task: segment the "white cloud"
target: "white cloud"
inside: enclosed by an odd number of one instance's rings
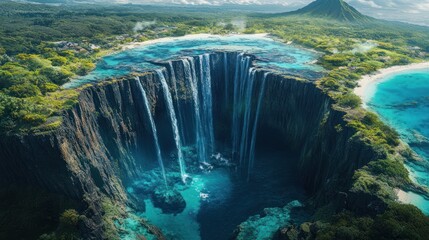
[[[429,26],[429,0],[417,0],[413,1],[407,0],[345,0],[364,13],[376,17],[380,17],[384,19],[390,20],[394,20],[410,22]],[[373,4],[368,4],[367,1],[371,1],[380,7],[370,6]]]
[[[415,1],[407,0],[344,0],[366,15],[385,18],[389,20],[395,20],[412,22],[429,26],[429,0],[413,0]],[[313,1],[314,0],[109,0],[92,0],[95,1],[104,1],[120,3],[125,3],[164,4],[174,4],[197,5],[216,5],[231,4],[254,5],[261,5],[268,4],[281,5],[291,10],[299,8]]]
[[[429,11],[429,1],[427,2],[419,3],[415,3],[417,9],[421,11]]]
[[[382,7],[373,1],[371,0],[355,0],[361,4],[369,6],[375,8],[380,8]]]

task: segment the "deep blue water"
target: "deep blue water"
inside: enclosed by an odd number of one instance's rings
[[[280,150],[266,147],[257,151],[255,163],[256,172],[249,182],[237,176],[233,169],[219,168],[206,172],[192,175],[192,181],[185,185],[179,183],[175,185],[186,201],[186,208],[179,214],[167,214],[156,208],[148,197],[141,197],[146,206],[145,212],[135,212],[136,215],[148,220],[148,222],[160,228],[167,239],[188,240],[220,240],[229,239],[237,226],[246,221],[244,225],[247,233],[252,235],[252,239],[264,240],[270,239],[277,229],[290,221],[298,223],[309,217],[308,212],[299,207],[299,201],[303,201],[306,197],[303,189],[299,187],[298,180],[295,172],[296,156],[291,154],[286,150]],[[141,234],[151,240],[153,236],[138,226],[138,219],[127,218],[120,227],[125,230],[120,239],[137,239],[136,234]],[[299,212],[298,216],[291,214],[295,209]],[[144,180],[137,184],[146,184],[148,180]],[[129,188],[128,192],[134,192],[133,188]],[[265,212],[267,216],[261,214]],[[273,215],[268,214],[273,211]],[[253,237],[257,233],[257,238]]]
[[[306,197],[296,181],[296,157],[290,155],[282,145],[275,148],[256,151],[254,172],[249,182],[242,176],[238,176],[236,169],[219,167],[206,172],[201,161],[198,170],[188,171],[185,185],[179,177],[184,176],[173,161],[174,165],[165,167],[168,188],[177,190],[186,202],[186,208],[178,214],[164,213],[153,204],[150,193],[164,186],[162,175],[157,169],[148,171],[127,187],[128,193],[145,203],[145,210],[131,211],[129,217],[116,223],[121,230],[121,239],[138,239],[140,235],[150,239],[154,238],[139,222],[139,217],[160,228],[168,239],[199,240],[199,239],[216,240],[229,239],[234,229],[242,222],[247,234],[240,239],[270,239],[277,229],[291,220],[292,210]],[[116,77],[133,72],[141,72],[160,68],[152,62],[161,61],[222,50],[243,52],[257,56],[256,66],[269,70],[316,79],[324,69],[314,64],[319,55],[318,53],[292,45],[288,45],[260,35],[231,35],[229,36],[206,36],[199,38],[184,37],[143,46],[104,57],[97,65],[96,69],[88,75],[74,80],[62,87],[69,88],[79,87],[84,84],[102,81],[107,78]],[[191,150],[193,146],[181,146],[176,142],[178,153],[184,153],[184,160],[188,167],[198,160]],[[172,127],[177,125],[173,104],[168,108]],[[164,158],[172,155],[167,152],[162,152]],[[180,139],[180,134],[174,134],[174,139]],[[162,90],[168,94],[168,85]],[[158,76],[162,76],[162,72],[158,70]],[[152,127],[160,123],[155,121]],[[304,219],[307,214],[300,214]],[[292,217],[296,221],[300,217]],[[166,126],[156,126],[160,129]],[[212,81],[206,77],[205,81]],[[185,129],[178,129],[179,133]],[[227,151],[221,148],[220,152]],[[237,125],[239,130],[243,127]],[[274,144],[268,141],[270,146]],[[195,114],[200,110],[195,110]]]
[[[421,157],[424,162],[423,166],[407,163],[407,167],[410,171],[413,179],[420,184],[429,187],[429,168],[425,167],[429,164],[429,69],[424,69],[398,73],[387,77],[374,86],[373,93],[369,96],[367,104],[370,108],[379,114],[386,122],[397,130],[403,140]],[[410,193],[402,193],[401,200],[410,203],[414,204],[420,208],[427,214],[429,214],[429,201],[416,194]]]
[[[86,76],[78,78],[64,85],[63,88],[75,88],[87,83],[101,81],[107,78],[124,75],[131,72],[138,72],[152,70],[158,67],[150,62],[157,61],[164,61],[181,57],[201,54],[214,51],[235,51],[244,52],[255,55],[259,58],[258,66],[291,74],[301,75],[310,78],[318,76],[317,72],[323,71],[321,67],[313,64],[318,57],[320,53],[306,49],[297,46],[285,44],[268,37],[259,35],[229,35],[225,36],[213,35],[196,38],[192,37],[179,37],[172,40],[164,41],[127,50],[111,55],[105,57],[97,64],[96,69]]]

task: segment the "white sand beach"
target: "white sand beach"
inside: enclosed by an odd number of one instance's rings
[[[407,65],[399,66],[395,66],[383,69],[380,70],[373,74],[363,76],[358,82],[359,86],[358,87],[354,89],[354,93],[357,95],[365,102],[367,96],[371,91],[370,92],[370,87],[377,83],[381,81],[387,76],[397,73],[404,72],[412,70],[427,69],[429,72],[429,62],[423,62],[421,63],[416,63]]]
[[[159,43],[172,42],[178,40],[194,40],[213,37],[214,38],[219,37],[222,35],[206,34],[190,34],[185,36],[177,37],[168,37],[155,39],[142,42],[133,42],[124,44],[120,46],[122,50],[126,50],[148,45]],[[266,33],[261,33],[259,34],[247,34],[244,36],[262,37],[266,37],[269,35]],[[228,35],[225,36],[236,36],[245,35],[243,34],[232,34]]]

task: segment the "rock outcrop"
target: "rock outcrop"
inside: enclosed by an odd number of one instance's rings
[[[141,81],[150,102],[154,118],[157,123],[160,143],[167,152],[174,147],[168,116],[160,86],[156,73],[148,72],[137,76],[131,76],[86,88],[80,92],[79,101],[72,109],[64,112],[62,117],[63,123],[58,129],[39,135],[13,136],[3,136],[0,140],[0,185],[14,184],[21,185],[33,185],[83,202],[81,210],[87,215],[85,235],[85,239],[102,238],[102,211],[100,199],[105,196],[125,204],[127,200],[127,195],[124,189],[128,182],[144,173],[145,166],[155,163],[146,159],[156,159],[150,126],[144,116],[142,95],[138,90],[137,81]],[[332,101],[313,82],[273,73],[266,75],[265,97],[262,102],[260,116],[260,132],[268,129],[275,130],[284,140],[284,146],[299,153],[299,174],[303,187],[317,199],[318,204],[326,204],[341,191],[347,192],[354,170],[379,157],[373,149],[356,139],[354,130],[348,127],[343,119],[345,114],[332,108]],[[217,140],[231,143],[230,134],[232,130],[232,103],[238,53],[214,53],[210,55],[210,67],[213,109],[214,136]],[[166,78],[171,91],[177,93],[177,98],[173,97],[184,144],[195,142],[195,134],[190,130],[195,128],[195,122],[189,113],[192,109],[192,92],[186,77],[183,60],[177,60],[166,64],[159,64],[166,67]],[[252,106],[256,106],[259,93],[258,89],[265,73],[262,69],[255,69],[255,86],[250,102]],[[195,57],[195,68],[201,67]],[[244,109],[239,109],[238,115],[244,114]]]

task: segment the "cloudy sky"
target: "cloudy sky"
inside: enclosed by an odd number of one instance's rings
[[[359,10],[368,15],[379,18],[385,19],[405,21],[429,26],[429,0],[344,0]],[[281,5],[292,10],[303,6],[311,2],[313,0],[113,0],[119,3],[158,3],[169,4],[173,3],[178,4],[186,4],[197,5],[201,4],[206,5],[239,4],[276,4]]]

